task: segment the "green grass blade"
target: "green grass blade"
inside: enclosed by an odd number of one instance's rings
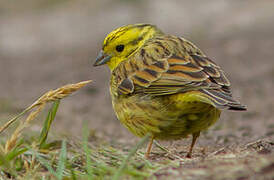
[[[49,162],[45,159],[41,157],[38,153],[31,149],[29,149],[32,153],[38,160],[42,165],[46,167],[49,172],[57,178],[58,178],[58,176],[56,172],[54,170]]]
[[[13,166],[13,162],[7,159],[4,154],[0,153],[0,173],[6,172],[15,177],[17,176],[17,173],[14,167]],[[1,175],[0,178],[1,180]]]
[[[94,174],[93,172],[91,160],[90,155],[91,154],[90,150],[88,146],[88,130],[87,126],[88,127],[86,122],[84,122],[83,125],[83,149],[85,153],[86,159],[86,170],[88,174],[88,179],[93,179],[93,174]]]
[[[22,148],[16,148],[9,152],[6,156],[6,157],[8,160],[12,160],[16,157],[22,154],[28,150],[28,149],[24,147]]]
[[[62,146],[59,158],[57,169],[56,171],[57,177],[58,180],[62,180],[64,170],[65,170],[66,161],[67,155],[66,142],[64,139],[62,142]]]
[[[8,169],[10,168],[10,166],[9,162],[6,158],[6,157],[4,153],[0,153],[0,167],[4,166],[5,167]],[[3,169],[1,168],[0,168],[1,170]]]
[[[22,154],[28,150],[27,148],[23,147],[20,146],[24,144],[24,140],[22,138],[18,141],[17,139],[17,142],[15,146],[8,152],[7,152],[5,156],[9,161],[12,160],[18,156]]]
[[[140,147],[141,147],[147,142],[151,135],[149,134],[147,135],[141,139],[141,140],[135,147],[131,149],[128,155],[124,160],[116,173],[114,174],[113,179],[114,180],[119,180],[122,175],[124,170],[129,162],[131,157],[135,154]]]
[[[75,171],[73,168],[71,163],[68,164],[68,168],[70,171],[71,175],[70,179],[71,177],[71,180],[77,180],[76,176]]]
[[[42,148],[46,141],[48,134],[49,131],[52,123],[55,118],[60,102],[60,100],[58,100],[54,102],[51,108],[48,113],[46,120],[44,122],[43,128],[40,134],[39,143],[39,147]]]

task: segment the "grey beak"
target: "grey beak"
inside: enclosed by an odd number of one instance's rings
[[[95,66],[99,66],[107,63],[111,58],[111,56],[106,54],[101,50],[98,55],[94,64],[92,65]]]

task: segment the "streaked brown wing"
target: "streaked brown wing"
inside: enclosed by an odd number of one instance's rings
[[[228,80],[225,76],[223,71],[211,60],[209,58],[196,55],[192,55],[182,58],[183,57],[171,56],[170,58],[162,59],[153,63],[149,64],[145,63],[142,65],[143,69],[138,69],[131,73],[126,78],[122,80],[118,87],[121,94],[140,93],[149,94],[154,96],[158,96],[172,94],[194,90],[198,90],[202,92],[212,99],[216,106],[223,108],[223,107],[231,105],[232,106],[239,106],[240,104],[232,98],[230,88],[230,84]]]
[[[224,75],[222,70],[217,65],[207,58],[199,56],[194,55],[183,58],[175,56],[168,58],[163,59],[150,64],[144,63],[141,68],[131,73],[127,71],[128,75],[127,78],[123,79],[119,85],[119,90],[124,94],[128,94],[133,92],[138,93],[143,92],[141,93],[156,95],[156,96],[161,95],[171,94],[193,90],[206,89],[220,89],[224,86],[226,91],[229,91],[229,82]]]
[[[141,93],[149,94],[157,96],[162,95],[171,94],[193,90],[206,89],[219,89],[223,86],[229,87],[229,82],[225,77],[221,69],[215,64],[212,61],[204,59],[206,57],[194,56],[189,56],[184,58],[173,56],[154,63],[150,65],[144,65],[145,68],[137,71],[127,78],[126,82],[133,81],[131,82],[135,85],[134,92],[138,93],[143,92]],[[125,89],[122,82],[119,88],[121,89]]]

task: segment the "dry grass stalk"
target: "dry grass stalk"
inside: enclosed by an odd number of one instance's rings
[[[5,150],[6,154],[8,152],[15,146],[19,136],[21,135],[23,129],[27,127],[32,120],[36,118],[41,111],[42,111],[45,106],[45,104],[40,104],[35,111],[31,112],[25,121],[20,123],[20,124],[15,130],[12,135],[10,139],[8,139],[5,145]]]
[[[27,173],[30,169],[30,166],[27,160],[24,160],[24,164],[23,165]]]
[[[27,127],[32,120],[36,118],[38,114],[42,111],[46,104],[46,103],[55,101],[66,97],[79,89],[87,84],[91,82],[92,81],[85,81],[75,84],[69,84],[55,90],[51,90],[46,93],[42,96],[30,106],[17,116],[8,122],[2,127],[0,129],[0,133],[1,133],[11,124],[17,120],[20,116],[36,107],[37,107],[35,111],[31,112],[25,121],[21,123],[20,124],[15,130],[10,139],[7,140],[5,147],[5,152],[9,152],[16,144],[18,138],[21,134],[22,130]]]
[[[48,102],[52,102],[57,100],[62,99],[66,97],[84,86],[92,81],[90,80],[88,81],[84,81],[74,84],[69,84],[55,90],[51,90],[46,93],[42,96],[29,107],[26,109],[31,109],[41,104],[47,103]]]
[[[0,134],[6,129],[20,117],[24,114],[29,111],[35,107],[40,105],[43,104],[61,99],[67,96],[81,88],[87,84],[91,82],[91,80],[87,80],[89,81],[84,81],[74,84],[69,84],[59,88],[55,90],[51,90],[46,93],[43,95],[36,101],[30,106],[23,111],[0,128]]]

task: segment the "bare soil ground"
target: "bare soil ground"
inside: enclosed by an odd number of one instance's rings
[[[50,1],[46,2],[21,0],[20,3],[0,2],[0,114],[1,124],[31,103],[44,92],[68,83],[78,82],[84,80],[91,79],[95,82],[72,97],[65,99],[62,103],[52,130],[52,136],[63,134],[74,136],[81,136],[82,122],[87,120],[91,130],[96,137],[105,141],[130,146],[139,141],[120,125],[113,112],[108,90],[109,72],[106,67],[93,68],[92,65],[105,35],[113,29],[122,25],[140,22],[149,22],[157,25],[167,33],[183,36],[190,39],[224,69],[232,83],[234,96],[249,107],[247,112],[223,112],[221,119],[215,126],[201,135],[195,150],[193,159],[185,159],[175,168],[168,167],[154,175],[160,179],[185,177],[185,179],[274,179],[274,76],[274,10],[274,2],[269,0],[229,1],[210,0],[206,2],[202,1],[166,1],[162,0],[146,1],[83,1]],[[162,142],[173,154],[165,153],[155,147],[152,162],[162,161],[166,158],[177,159],[172,154],[182,157],[186,154],[190,139],[173,142]],[[37,122],[37,125],[31,127],[33,131],[38,130],[42,123]]]

